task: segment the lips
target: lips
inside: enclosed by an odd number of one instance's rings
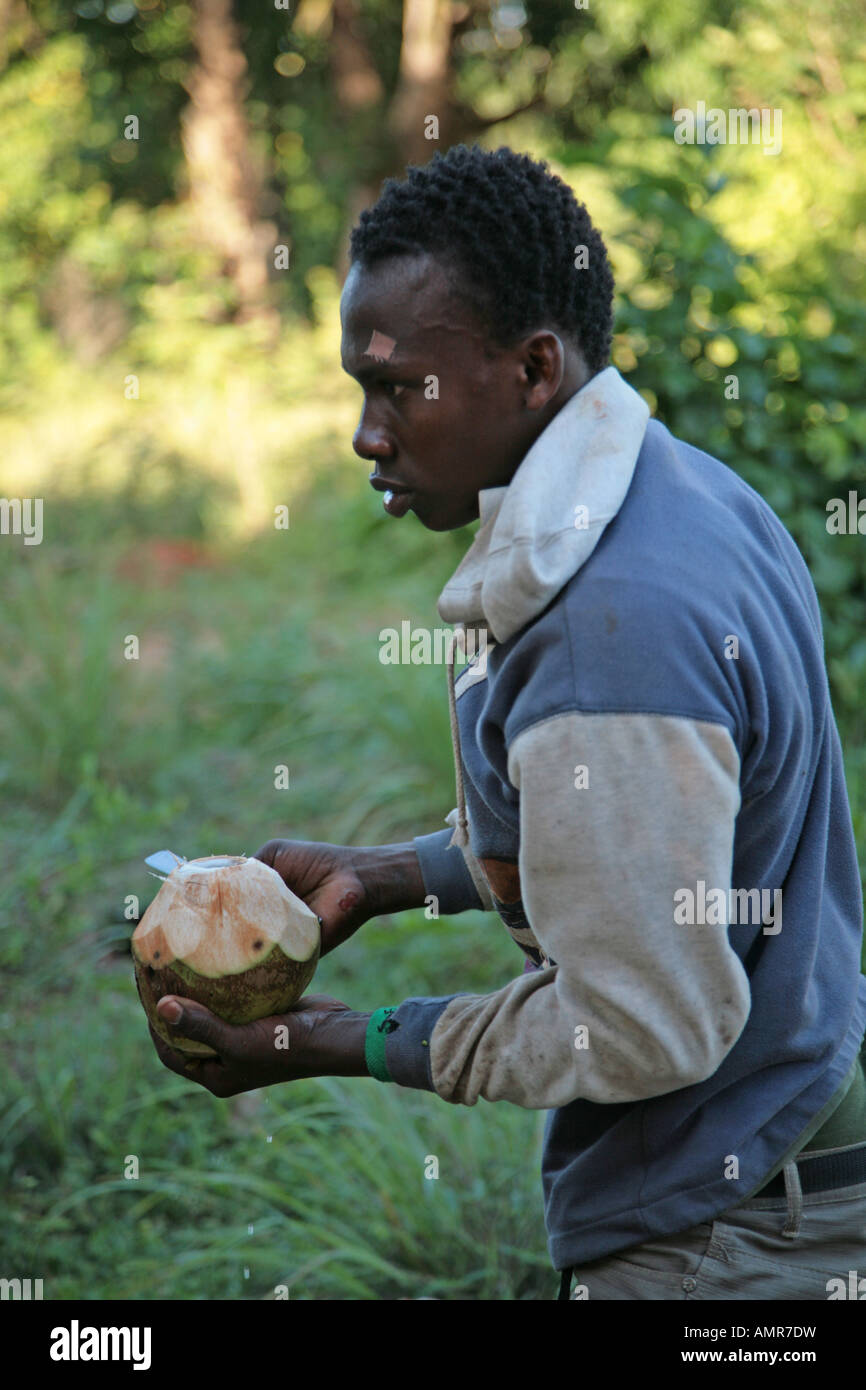
[[[384,508],[391,516],[400,517],[406,514],[410,507],[414,496],[414,490],[409,488],[404,485],[377,475],[371,475],[369,480],[373,488],[384,493]]]
[[[400,482],[388,479],[376,474],[372,474],[369,479],[371,485],[375,490],[383,492],[390,491],[394,493],[407,492],[411,490],[410,488]]]
[[[410,508],[415,495],[412,491],[406,490],[400,493],[395,493],[389,490],[385,493],[384,504],[385,510],[394,517],[402,517]]]

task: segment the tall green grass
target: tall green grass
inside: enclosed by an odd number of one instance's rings
[[[187,855],[252,851],[273,835],[371,845],[439,829],[455,798],[444,672],[440,667],[390,667],[379,662],[379,631],[402,622],[440,626],[434,602],[471,538],[468,533],[436,535],[386,517],[333,423],[352,413],[345,387],[318,403],[308,394],[336,371],[317,339],[306,361],[296,343],[288,387],[273,368],[271,393],[255,382],[261,411],[255,515],[289,500],[289,531],[249,525],[242,471],[225,440],[210,458],[205,391],[185,447],[179,391],[167,382],[152,415],[120,416],[106,385],[90,384],[92,411],[74,416],[71,391],[40,417],[37,433],[51,456],[34,458],[34,479],[46,479],[46,536],[41,547],[0,549],[0,795],[4,835],[0,841],[0,1067],[5,1078],[0,1103],[0,1273],[43,1278],[46,1298],[272,1298],[280,1285],[294,1298],[551,1298],[554,1280],[546,1257],[539,1173],[542,1116],[504,1105],[448,1106],[436,1097],[363,1080],[316,1079],[222,1102],[165,1071],[154,1053],[133,984],[126,901],[134,895],[142,912],[159,887],[142,862],[147,853],[168,847]],[[493,991],[518,974],[524,961],[493,914],[471,913],[435,922],[413,912],[375,921],[320,964],[314,988],[364,1010],[414,995]],[[859,844],[866,842],[866,770],[853,708],[840,719]],[[202,564],[154,567],[148,544],[169,536],[195,543]],[[78,437],[92,417],[100,463],[87,472],[88,440]],[[129,634],[140,639],[139,661],[124,659]],[[289,767],[289,789],[275,789],[274,769]],[[424,1177],[429,1157],[438,1158],[439,1178]],[[123,1177],[129,1156],[138,1160],[138,1178]],[[308,393],[293,413],[290,393]]]
[[[365,1081],[316,1080],[221,1102],[163,1070],[153,1050],[132,980],[126,899],[136,894],[142,911],[159,886],[141,862],[154,849],[251,852],[273,834],[369,845],[439,829],[455,798],[444,672],[440,667],[388,667],[379,662],[379,631],[403,620],[441,626],[434,601],[470,537],[431,534],[387,518],[367,486],[365,466],[336,453],[323,435],[327,471],[293,494],[289,532],[238,533],[203,506],[208,484],[177,459],[177,503],[132,484],[134,466],[112,482],[55,492],[42,547],[2,555],[0,770],[4,833],[0,854],[0,955],[5,983],[0,1025],[0,1060],[6,1079],[0,1108],[0,1184],[7,1216],[0,1238],[2,1272],[43,1278],[46,1298],[272,1298],[280,1285],[294,1298],[549,1298],[552,1290],[539,1183],[541,1116],[506,1106],[452,1107],[431,1096]],[[521,971],[522,959],[495,918],[477,912],[434,922],[415,912],[376,921],[320,964],[315,987],[364,1010],[414,994],[491,991]],[[149,539],[175,535],[194,539],[208,563],[142,578]],[[123,658],[130,633],[141,642],[138,662]],[[273,786],[277,765],[289,767],[289,790]],[[138,1179],[123,1177],[129,1155],[139,1161]],[[439,1178],[424,1178],[430,1156],[439,1160]]]

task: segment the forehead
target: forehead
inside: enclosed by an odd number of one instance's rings
[[[388,358],[394,360],[445,348],[451,353],[460,347],[470,351],[483,346],[484,335],[475,315],[461,300],[458,280],[433,257],[425,255],[392,257],[367,267],[354,263],[346,280],[341,299],[342,345],[345,362],[360,364],[367,354],[372,340],[376,345],[390,339],[394,346]]]

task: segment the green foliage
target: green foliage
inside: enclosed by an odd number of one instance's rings
[[[0,381],[4,494],[45,497],[45,542],[32,549],[7,536],[0,547],[0,790],[5,834],[0,849],[0,1063],[8,1080],[0,1107],[0,1182],[8,1214],[0,1242],[3,1269],[46,1278],[46,1297],[268,1298],[284,1282],[294,1298],[551,1298],[538,1184],[540,1117],[501,1105],[467,1110],[370,1082],[313,1081],[222,1104],[160,1070],[131,982],[129,897],[145,907],[157,888],[141,862],[148,851],[251,852],[273,834],[350,843],[380,843],[438,829],[455,795],[443,671],[380,664],[379,632],[403,621],[438,625],[434,600],[470,540],[387,519],[349,445],[361,398],[340,373],[337,264],[350,201],[393,169],[397,145],[387,117],[398,78],[402,8],[392,0],[364,3],[361,22],[382,95],[349,119],[335,115],[333,42],[311,7],[235,2],[251,81],[246,113],[278,233],[292,247],[291,271],[273,284],[284,325],[278,345],[234,318],[234,287],[192,227],[179,128],[195,57],[189,5],[35,1],[10,20],[0,81]],[[497,7],[472,9],[454,39],[453,78],[468,136],[542,90],[545,102],[482,135],[549,158],[587,204],[610,246],[619,284],[614,361],[676,435],[724,459],[770,502],[801,546],[817,587],[858,846],[866,850],[866,554],[862,537],[827,533],[827,501],[866,488],[866,427],[857,350],[864,340],[864,67],[856,4],[729,0],[681,4],[618,0],[582,12],[529,0],[517,44],[496,27]],[[419,994],[495,990],[520,970],[522,958],[487,914],[431,923],[420,912],[375,922],[321,964],[315,986],[361,1009]],[[694,103],[783,109],[784,153],[770,158],[760,148],[676,145],[672,114]],[[140,117],[140,140],[122,139],[127,114]],[[274,507],[289,506],[289,530],[274,530]],[[289,766],[289,791],[274,789],[274,767]],[[127,1154],[141,1161],[138,1181],[122,1177]],[[429,1154],[440,1158],[439,1181],[422,1177]],[[124,658],[128,634],[140,639],[139,660]],[[293,53],[292,77],[276,61]]]
[[[834,283],[791,282],[788,273],[770,291],[753,258],[738,256],[701,207],[700,216],[686,204],[688,189],[645,174],[627,185],[621,196],[635,218],[623,241],[637,253],[640,268],[622,299],[613,359],[635,386],[643,390],[659,418],[678,435],[724,460],[760,493],[784,520],[807,560],[821,603],[834,704],[850,755],[860,767],[866,688],[862,619],[866,588],[866,556],[861,535],[828,533],[828,507],[834,497],[847,499],[849,488],[866,492],[866,410],[863,406],[856,344],[866,336],[866,310],[862,296],[853,299]]]

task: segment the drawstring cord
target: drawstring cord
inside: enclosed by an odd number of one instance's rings
[[[453,753],[454,757],[457,806],[444,820],[454,828],[448,847],[459,847],[483,908],[486,912],[495,910],[490,888],[485,875],[471,852],[469,827],[464,788],[462,752],[454,686],[454,669],[453,646],[450,642],[446,659],[446,675],[448,683],[449,713]],[[458,631],[454,634],[465,651],[465,624],[456,624]]]
[[[449,643],[446,661],[446,676],[448,684],[449,712],[452,746],[454,754],[458,820],[449,846],[469,847],[469,831],[465,800],[462,767],[462,755],[454,685],[454,643]],[[455,627],[455,639],[465,647],[465,626],[459,622]]]

